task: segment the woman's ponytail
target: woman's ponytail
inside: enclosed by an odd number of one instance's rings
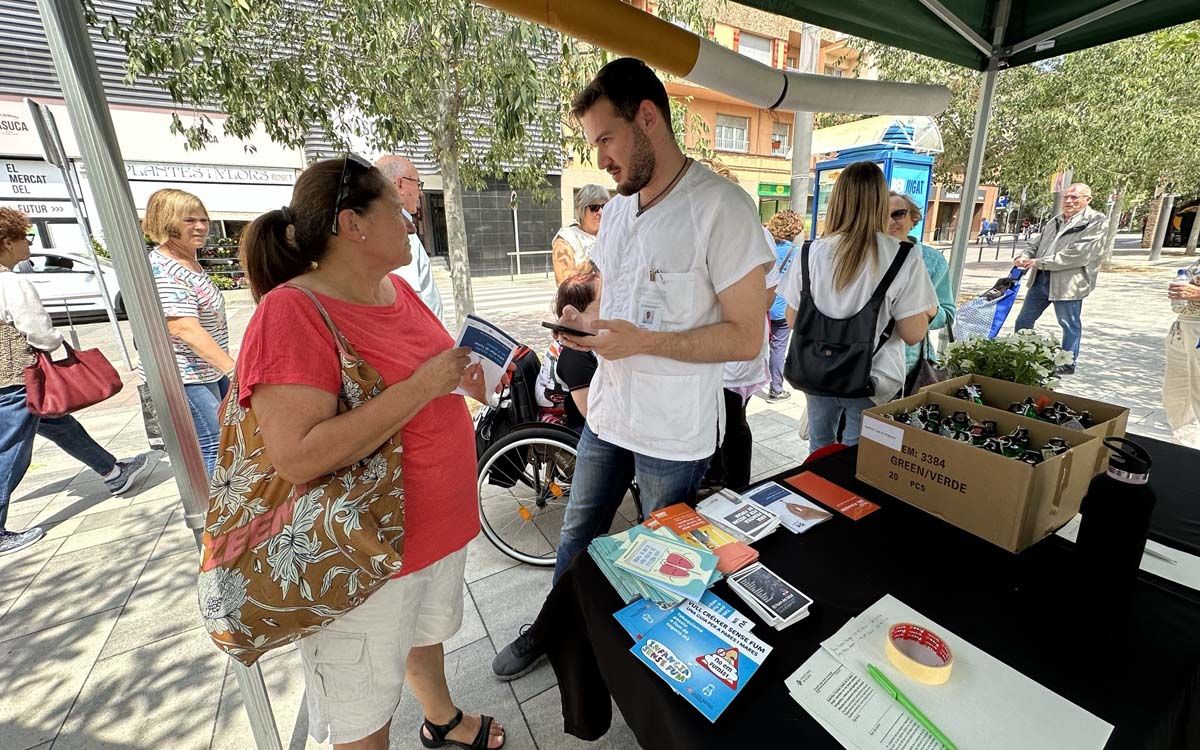
[[[240,245],[241,264],[250,282],[251,293],[255,302],[274,288],[300,275],[309,269],[317,258],[307,256],[290,235],[291,221],[290,210],[278,209],[261,215],[242,231]]]

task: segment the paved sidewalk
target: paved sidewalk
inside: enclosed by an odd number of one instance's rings
[[[48,538],[31,549],[0,559],[0,750],[152,750],[246,750],[254,746],[227,660],[210,646],[195,609],[195,543],[182,521],[171,468],[161,455],[154,455],[155,468],[134,496],[111,499],[97,477],[39,438],[31,470],[16,493],[9,527],[46,526]],[[455,698],[467,708],[497,715],[509,729],[508,747],[515,750],[630,749],[637,744],[617,713],[611,733],[598,743],[582,743],[563,734],[559,700],[552,671],[546,665],[512,684],[497,683],[490,675],[490,658],[535,614],[550,584],[550,571],[516,564],[498,553],[481,536],[470,546],[463,630],[448,644],[447,671]],[[1146,252],[1129,250],[1119,254],[1120,270],[1102,277],[1100,288],[1084,306],[1085,329],[1079,374],[1063,388],[1128,405],[1133,411],[1131,432],[1167,437],[1158,396],[1163,366],[1163,336],[1172,318],[1163,290],[1182,259],[1168,253],[1158,265],[1135,260]],[[510,282],[507,277],[476,280],[477,311],[540,351],[547,342],[539,323],[553,293],[553,284],[539,274]],[[808,446],[798,435],[804,399],[799,395],[776,405],[755,397],[748,408],[756,441],[752,474],[760,478],[803,460]],[[320,747],[308,739],[298,655],[291,648],[262,660],[282,741],[287,748]],[[132,381],[119,396],[79,415],[93,436],[121,458],[147,449]],[[418,748],[419,707],[407,696],[395,717],[393,748]],[[963,293],[978,294],[1007,271],[1007,261],[988,261],[968,264]],[[228,307],[234,342],[239,340],[253,310],[247,293],[231,293]],[[107,323],[80,326],[81,344],[100,347],[117,359]],[[437,279],[448,298],[450,288],[444,270]],[[1048,313],[1043,328],[1056,327]]]

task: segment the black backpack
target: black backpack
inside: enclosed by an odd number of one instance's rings
[[[801,253],[803,290],[796,314],[784,372],[786,378],[793,387],[809,395],[850,398],[869,397],[875,395],[870,377],[873,357],[891,336],[896,320],[891,320],[877,341],[875,334],[879,314],[887,291],[914,246],[909,242],[901,242],[899,251],[867,303],[852,317],[844,319],[830,318],[819,311],[812,298],[809,265],[810,241],[804,243]]]

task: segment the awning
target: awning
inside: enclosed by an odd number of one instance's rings
[[[742,4],[979,70],[988,68],[994,46],[999,48],[999,57],[1006,67],[1016,66],[1142,34],[1200,18],[1200,1],[1188,0],[1011,0],[1000,41],[992,44],[997,0],[894,0],[885,4],[874,0],[736,0]]]

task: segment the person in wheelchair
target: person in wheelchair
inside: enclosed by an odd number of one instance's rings
[[[556,380],[563,385],[568,395],[563,404],[567,428],[580,433],[586,424],[588,396],[592,379],[597,369],[596,354],[562,346],[555,371]],[[565,308],[571,307],[580,312],[580,320],[590,328],[599,317],[600,276],[593,271],[568,277],[559,287],[554,306],[555,316],[561,318]]]

